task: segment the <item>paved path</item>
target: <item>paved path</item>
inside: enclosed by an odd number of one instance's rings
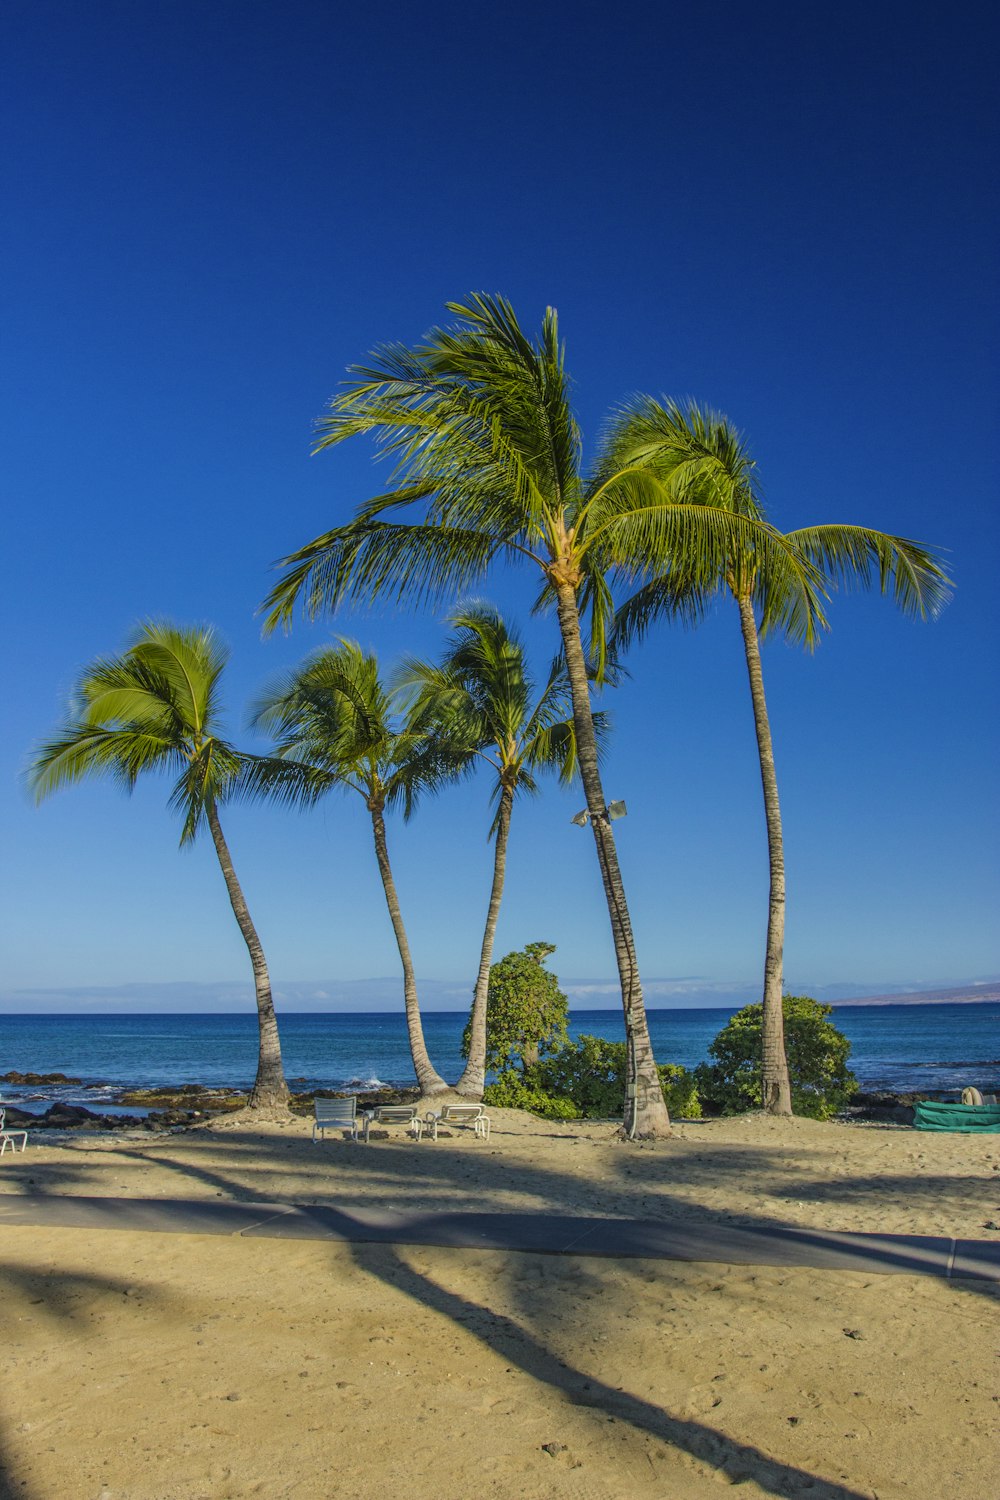
[[[404,1215],[371,1208],[339,1209],[335,1207],[204,1199],[149,1199],[28,1194],[0,1194],[0,1225],[208,1234],[246,1237],[495,1249],[524,1252],[780,1266],[885,1273],[926,1274],[951,1279],[1000,1280],[1000,1241],[958,1240],[942,1236],[847,1233],[819,1229],[752,1227],[691,1220],[673,1222],[524,1213],[446,1212]]]

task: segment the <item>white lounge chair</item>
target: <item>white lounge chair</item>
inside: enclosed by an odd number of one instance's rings
[[[417,1142],[421,1139],[423,1124],[420,1118],[417,1106],[388,1105],[377,1107],[364,1113],[363,1140],[368,1144],[371,1125],[402,1125],[410,1128]]]
[[[313,1144],[317,1142],[317,1135],[325,1139],[325,1130],[348,1130],[353,1141],[358,1142],[358,1132],[357,1101],[356,1097],[342,1098],[331,1098],[321,1097],[314,1100],[315,1116],[312,1135]]]
[[[9,1146],[15,1154],[17,1150],[16,1140],[20,1139],[22,1152],[26,1151],[27,1131],[23,1129],[5,1129],[5,1108],[0,1104],[0,1157],[5,1153]]]
[[[489,1141],[491,1124],[490,1119],[484,1112],[484,1106],[480,1104],[468,1105],[444,1105],[439,1112],[430,1112],[425,1116],[424,1127],[430,1134],[433,1140],[437,1139],[438,1126],[442,1125],[463,1127],[472,1126],[476,1135],[485,1141]]]

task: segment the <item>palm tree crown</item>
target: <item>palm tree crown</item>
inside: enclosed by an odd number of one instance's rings
[[[497,774],[490,795],[498,804],[504,785],[517,793],[537,793],[536,771],[555,770],[564,784],[571,782],[578,767],[570,691],[565,666],[559,657],[552,663],[544,686],[539,693],[529,672],[523,642],[494,606],[472,602],[449,617],[453,632],[440,665],[406,658],[395,676],[396,685],[411,704],[408,722],[413,731],[431,736],[443,754],[487,762]],[[595,725],[603,732],[604,716],[595,715]]]
[[[89,775],[107,775],[131,791],[141,775],[156,771],[177,772],[169,804],[182,814],[181,845],[191,842],[205,821],[209,804],[222,804],[232,792],[242,771],[243,757],[220,735],[221,713],[219,685],[229,654],[211,628],[185,629],[150,621],[139,628],[124,655],[99,659],[86,669],[76,688],[67,725],[59,735],[39,748],[30,771],[30,784],[38,800]]]

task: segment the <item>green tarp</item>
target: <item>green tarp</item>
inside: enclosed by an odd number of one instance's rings
[[[988,1105],[976,1106],[945,1102],[919,1101],[914,1105],[914,1128],[928,1130],[978,1134],[985,1133],[1000,1133],[1000,1105]]]

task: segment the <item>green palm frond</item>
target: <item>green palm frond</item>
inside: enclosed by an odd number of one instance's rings
[[[288,624],[299,602],[310,617],[350,599],[359,603],[383,597],[414,605],[463,592],[496,560],[526,553],[542,565],[557,547],[563,518],[580,506],[579,434],[571,409],[556,316],[548,310],[537,342],[522,333],[510,304],[501,298],[478,295],[449,308],[463,320],[455,329],[434,329],[416,350],[390,346],[377,350],[368,364],[353,368],[347,387],[335,396],[319,426],[318,450],[365,433],[394,464],[393,488],[359,509],[355,521],[325,534],[283,561],[284,575],[265,601],[266,629]],[[404,524],[384,518],[416,503],[423,510],[419,521]]]
[[[365,654],[357,642],[341,637],[336,646],[321,648],[309,655],[299,666],[282,675],[265,690],[251,711],[251,723],[276,735],[279,743],[279,754],[305,760],[319,756],[321,746],[328,745],[337,761],[348,755],[354,760],[378,753],[389,732],[390,701],[379,680],[377,660]],[[296,745],[304,746],[311,741],[314,745],[310,756],[297,756]]]
[[[288,808],[307,808],[313,806],[325,793],[342,784],[340,778],[324,767],[310,765],[288,758],[273,756],[244,755],[242,761],[240,776],[230,790],[230,800],[267,800]]]
[[[923,618],[936,618],[951,596],[952,582],[932,550],[914,541],[858,526],[832,524],[800,529],[787,534],[788,541],[833,583],[869,587],[876,583],[883,594],[890,592],[905,615]]]
[[[178,774],[169,805],[182,815],[182,844],[191,841],[202,821],[208,804],[225,801],[239,772],[241,755],[215,732],[219,715],[218,688],[228,651],[208,627],[179,627],[163,621],[147,621],[137,628],[122,656],[98,658],[82,674],[74,691],[72,715],[59,735],[35,751],[28,781],[38,801],[60,787],[90,776],[106,776],[131,791],[142,774],[167,770]]]
[[[631,512],[608,524],[599,544],[615,578],[643,583],[659,578],[693,609],[692,594],[700,589],[710,596],[725,584],[749,593],[765,612],[767,624],[806,644],[812,644],[822,623],[822,575],[810,559],[766,522],[705,505],[681,504]]]
[[[744,439],[723,414],[690,401],[685,407],[673,400],[658,401],[642,395],[618,410],[604,438],[597,479],[602,486],[614,481],[616,474],[639,467],[648,469],[669,484],[674,497],[680,501],[696,500],[762,519],[764,511],[755,464]]]
[[[290,804],[307,805],[334,787],[344,787],[387,805],[400,805],[409,818],[420,796],[462,773],[464,767],[457,743],[397,721],[391,692],[382,683],[376,656],[363,651],[358,643],[341,637],[335,646],[321,648],[265,691],[255,706],[252,722],[276,735],[275,755],[245,766],[241,792],[269,796]]]
[[[452,628],[442,660],[436,664],[407,658],[396,675],[397,688],[409,708],[408,724],[427,739],[427,756],[452,759],[453,775],[468,774],[477,760],[487,760],[495,770],[490,798],[497,810],[489,835],[496,833],[500,799],[504,785],[517,794],[537,791],[534,770],[555,770],[567,782],[576,771],[576,746],[567,676],[561,659],[552,663],[544,686],[539,694],[529,673],[523,643],[493,604],[472,600],[459,608],[448,621]]]
[[[693,587],[685,589],[669,581],[654,579],[641,587],[621,604],[614,615],[610,644],[613,650],[626,650],[636,642],[643,639],[653,624],[662,619],[679,622],[688,626],[696,626],[703,618],[712,600],[719,591]]]
[[[334,610],[343,602],[366,602],[381,598],[410,603],[415,607],[428,600],[455,594],[483,576],[496,557],[507,555],[506,543],[480,533],[427,524],[360,521],[331,531],[283,561],[287,570],[263,603],[265,633],[290,624],[296,604],[300,603],[309,619]]]
[[[650,550],[652,579],[618,611],[615,630],[618,641],[633,638],[656,615],[670,614],[696,619],[711,593],[725,584],[736,594],[754,599],[762,634],[777,630],[811,647],[827,623],[822,606],[827,584],[845,583],[891,591],[905,614],[935,616],[949,597],[950,580],[929,548],[867,528],[835,525],[807,528],[784,535],[766,523],[754,462],[743,438],[724,416],[709,409],[640,397],[621,410],[606,438],[600,474],[614,501],[619,472],[643,464],[663,483],[666,493],[680,507],[699,506],[718,515],[728,511],[739,523],[727,541],[722,527],[708,521],[691,529],[692,549],[677,548],[666,524]],[[640,528],[635,528],[625,545],[634,549]],[[624,538],[627,524],[616,529]]]
[[[183,752],[175,742],[140,725],[122,725],[111,728],[77,721],[67,725],[61,734],[39,745],[32,759],[28,780],[36,802],[40,802],[54,791],[93,776],[106,776],[130,792],[142,774],[186,764]]]
[[[182,814],[181,846],[192,842],[205,819],[208,808],[225,801],[240,775],[242,759],[238,753],[221,741],[210,739],[202,744],[195,755],[189,760],[173,788],[169,802],[171,809]]]

